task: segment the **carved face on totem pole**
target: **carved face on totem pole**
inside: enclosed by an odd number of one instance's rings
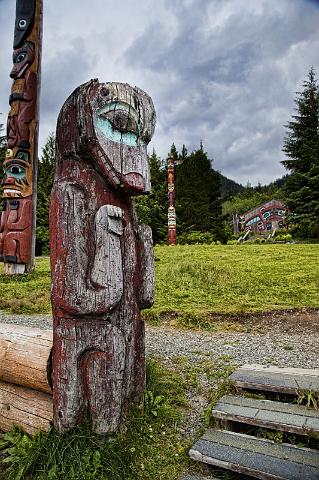
[[[81,132],[80,145],[69,144],[70,151],[78,150],[77,154],[84,150],[94,161],[102,175],[112,187],[125,191],[132,195],[150,192],[150,178],[147,151],[147,145],[151,139],[155,128],[155,112],[153,103],[150,97],[141,89],[120,83],[99,83],[96,79],[79,88],[85,89],[86,95],[80,96],[87,101],[84,106],[85,116],[78,114],[82,104],[76,106],[77,111],[75,119]],[[61,142],[65,145],[69,142],[63,122],[58,121],[57,142]],[[72,94],[63,108],[65,118],[66,110],[72,109]]]
[[[13,51],[13,67],[11,71],[10,76],[14,80],[22,78],[30,66],[34,61],[35,58],[34,45],[32,42],[25,42],[22,47],[19,48]]]
[[[22,198],[30,196],[32,193],[32,168],[30,162],[29,152],[19,149],[18,148],[17,153],[14,157],[12,149],[7,149],[6,157],[3,163],[4,176],[2,181],[3,193],[3,198]]]

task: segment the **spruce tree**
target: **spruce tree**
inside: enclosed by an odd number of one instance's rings
[[[176,200],[177,232],[188,232],[192,231],[209,232],[213,233],[218,240],[225,240],[224,235],[224,226],[222,218],[220,190],[221,186],[221,182],[219,173],[213,170],[211,163],[201,145],[200,149],[192,153],[184,160],[182,164],[176,167],[176,180],[175,184]]]
[[[36,254],[38,255],[49,252],[49,220],[50,198],[51,191],[53,184],[55,168],[55,137],[53,133],[51,133],[48,138],[42,152],[38,167],[37,199],[37,216],[36,239]]]
[[[287,206],[293,211],[292,221],[295,225],[297,234],[303,237],[311,237],[319,234],[319,130],[319,92],[314,69],[312,67],[309,72],[307,80],[303,84],[304,88],[302,92],[297,92],[296,105],[296,115],[292,116],[293,120],[286,125],[288,131],[284,141],[283,150],[288,158],[282,162],[291,173],[285,185],[286,200]]]
[[[152,154],[149,158],[149,162],[151,178],[151,184],[152,188],[150,194],[136,197],[134,199],[134,205],[140,221],[145,224],[150,226],[152,230],[153,240],[154,244],[165,241],[167,233],[167,174],[166,170],[163,166],[161,161],[157,156],[154,149]]]

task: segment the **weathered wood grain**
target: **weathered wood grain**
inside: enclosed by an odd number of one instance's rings
[[[28,387],[46,393],[52,394],[48,379],[50,373],[50,367],[49,362],[52,345],[52,332],[34,328],[12,325],[8,325],[0,323],[0,380],[14,384]]]
[[[131,195],[146,193],[151,189],[146,147],[154,131],[155,113],[151,98],[143,91],[125,84],[113,83],[101,84],[95,79],[77,88],[63,106],[58,120],[57,137],[56,175],[52,193],[50,219],[52,292],[52,302],[54,321],[53,376],[54,420],[56,428],[61,432],[66,431],[81,420],[87,413],[91,416],[94,430],[100,434],[116,431],[125,418],[129,402],[142,402],[145,383],[144,325],[139,309],[152,306],[154,294],[154,274],[151,232],[149,228],[139,225],[133,210]]]
[[[271,428],[283,431],[306,435],[310,432],[319,432],[319,411],[309,408],[292,404],[267,400],[262,400],[229,395],[221,398],[212,411],[212,416],[227,421],[233,421],[261,427]]]
[[[8,431],[15,426],[19,427],[29,434],[35,434],[38,430],[49,431],[53,417],[53,407],[52,396],[35,390],[20,386],[14,385],[0,381],[0,430],[4,431]]]
[[[315,392],[319,392],[319,373],[318,369],[306,369],[304,372],[303,369],[265,367],[258,365],[253,365],[249,366],[245,365],[238,369],[229,377],[237,388],[242,388],[260,390],[282,393],[295,394],[295,396],[298,389],[308,390],[312,390]]]
[[[298,448],[294,446],[286,444],[277,444],[269,440],[260,439],[250,436],[232,432],[224,431],[208,431],[195,444],[189,452],[190,457],[194,460],[224,468],[240,473],[249,475],[255,478],[269,480],[273,479],[290,480],[317,480],[319,477],[319,457],[316,451],[304,448]]]

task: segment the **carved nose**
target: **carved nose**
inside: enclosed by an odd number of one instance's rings
[[[12,69],[11,73],[10,71],[10,78],[15,79],[16,79],[17,75],[17,73],[15,69]]]
[[[2,183],[2,185],[14,185],[16,183],[16,179],[12,177],[4,177]]]

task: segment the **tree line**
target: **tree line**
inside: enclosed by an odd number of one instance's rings
[[[296,111],[286,126],[286,134],[283,144],[283,150],[287,158],[282,162],[289,173],[282,178],[265,186],[245,187],[229,179],[213,168],[213,160],[209,159],[202,144],[189,154],[184,144],[180,152],[172,144],[170,154],[176,160],[175,173],[175,202],[178,238],[181,243],[220,241],[224,244],[232,235],[231,220],[233,215],[242,213],[268,200],[275,198],[284,201],[291,211],[289,221],[294,234],[300,238],[319,238],[319,90],[314,69],[311,68],[301,91],[295,95]],[[134,202],[140,220],[152,227],[154,243],[165,242],[167,233],[167,210],[168,206],[166,161],[159,158],[154,150],[149,159],[152,187],[151,195],[135,197]],[[39,162],[37,202],[37,233],[36,254],[49,253],[49,215],[50,193],[53,184],[55,164],[55,136],[51,133],[45,145]],[[0,123],[0,162],[4,161],[6,140]],[[3,175],[1,168],[0,181]]]

